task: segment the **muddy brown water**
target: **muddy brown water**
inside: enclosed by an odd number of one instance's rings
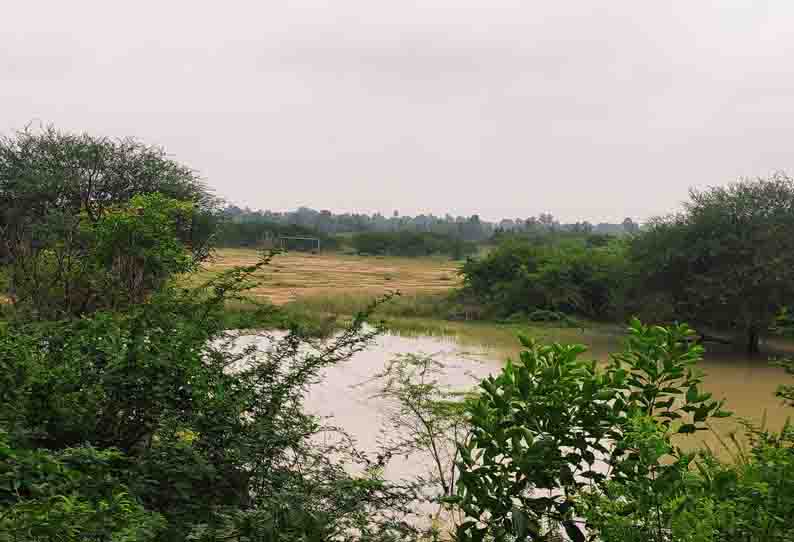
[[[794,408],[786,407],[774,393],[781,384],[794,384],[794,376],[786,374],[784,370],[769,363],[769,354],[750,357],[725,346],[707,345],[706,357],[699,366],[705,373],[704,388],[719,399],[726,398],[726,408],[734,413],[734,418],[714,420],[711,424],[717,435],[707,431],[688,439],[688,444],[705,444],[724,458],[730,455],[720,442],[728,440],[731,433],[736,433],[742,443],[746,440],[740,437],[745,432],[738,419],[745,419],[759,426],[764,425],[768,430],[778,431],[794,413]],[[790,345],[786,344],[773,356],[791,355]]]
[[[440,337],[406,337],[395,335],[383,335],[368,349],[354,355],[350,360],[327,369],[321,382],[313,386],[307,395],[305,404],[308,411],[323,417],[329,417],[330,422],[342,428],[354,437],[360,450],[372,453],[377,452],[389,409],[394,405],[382,398],[374,397],[380,387],[373,377],[384,369],[386,363],[399,354],[431,354],[444,365],[443,375],[439,379],[440,383],[454,390],[463,391],[474,388],[481,379],[500,370],[503,364],[484,350],[469,350],[462,348],[452,339]],[[400,456],[390,460],[384,474],[389,480],[405,479],[427,474],[429,466],[429,457],[415,456],[408,457]]]
[[[354,437],[360,450],[373,453],[377,451],[387,412],[391,405],[383,399],[373,397],[379,387],[371,379],[384,368],[386,362],[401,353],[432,354],[445,365],[442,383],[459,390],[472,389],[482,377],[499,371],[510,351],[501,344],[479,344],[471,337],[427,336],[387,334],[380,337],[367,349],[354,355],[350,360],[327,369],[321,381],[310,389],[305,404],[308,411],[329,419],[329,423],[339,426]],[[736,432],[742,442],[741,427],[736,421],[740,416],[760,425],[764,419],[768,428],[778,430],[794,410],[785,406],[773,395],[779,385],[794,380],[781,369],[771,366],[762,358],[750,358],[723,349],[711,348],[700,366],[706,374],[704,388],[718,398],[727,398],[727,408],[735,413],[735,418],[713,421],[714,432],[702,432],[681,442],[685,448],[708,446],[725,459],[729,456],[719,443],[721,439],[727,441],[729,433]],[[410,478],[426,473],[429,467],[429,457],[400,457],[391,461],[384,475],[390,479]],[[619,348],[620,339],[614,336],[605,342],[602,338],[593,350],[594,357],[605,361],[607,350]]]

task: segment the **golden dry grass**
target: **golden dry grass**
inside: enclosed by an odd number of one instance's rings
[[[439,292],[446,291],[461,284],[457,272],[459,263],[442,258],[367,257],[332,253],[314,255],[300,252],[292,252],[278,255],[258,277],[263,282],[250,293],[280,305],[304,297],[333,294],[354,293],[358,295],[378,295],[397,290],[405,294]],[[207,265],[198,278],[203,279],[236,266],[254,264],[260,256],[257,251],[246,249],[223,249],[218,251],[215,261]]]

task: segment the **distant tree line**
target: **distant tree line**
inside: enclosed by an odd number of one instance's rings
[[[425,232],[397,231],[399,232],[371,232],[355,234],[352,239],[352,244],[357,253],[364,254],[402,256],[411,256],[447,255],[455,259],[462,259],[477,252],[477,244],[454,236]]]
[[[596,225],[585,222],[562,224],[549,213],[542,213],[537,217],[506,219],[496,222],[485,221],[477,215],[467,217],[448,214],[442,217],[429,214],[422,214],[414,216],[402,216],[396,210],[391,217],[378,213],[371,214],[353,213],[335,214],[327,210],[318,211],[304,206],[290,212],[257,211],[230,205],[224,210],[224,214],[234,222],[255,221],[305,227],[330,235],[341,233],[390,232],[404,231],[408,232],[431,233],[461,238],[466,241],[480,242],[489,239],[496,234],[540,234],[552,232],[569,232],[587,234],[598,234],[619,235],[639,232],[639,225],[629,218],[618,224],[601,223]]]
[[[337,239],[313,228],[294,224],[283,224],[257,218],[245,220],[224,220],[219,224],[216,234],[216,246],[226,248],[238,247],[243,248],[276,248],[280,246],[280,237],[310,237],[319,239],[321,250],[334,250],[340,247]]]

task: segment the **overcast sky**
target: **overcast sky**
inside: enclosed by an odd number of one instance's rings
[[[284,210],[303,205],[336,211],[479,214],[485,218],[524,217],[550,211],[564,221],[641,219],[676,208],[690,187],[723,184],[742,176],[766,175],[777,169],[794,172],[794,3],[790,0],[575,1],[465,0],[192,1],[188,0],[3,2],[0,18],[0,131],[7,134],[31,122],[111,136],[131,135],[164,146],[175,158],[197,169],[220,196],[251,207]]]

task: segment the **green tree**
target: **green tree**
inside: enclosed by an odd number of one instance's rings
[[[119,213],[126,213],[131,220],[133,209],[147,203],[146,220],[153,219],[154,200],[131,203],[133,199],[158,194],[183,206],[177,216],[170,214],[174,234],[196,262],[208,257],[214,222],[213,216],[214,200],[201,181],[192,170],[168,158],[162,149],[148,146],[131,139],[119,140],[60,132],[51,127],[39,132],[25,131],[0,139],[0,255],[6,268],[6,294],[15,302],[22,301],[30,313],[40,318],[55,318],[88,311],[103,298],[96,286],[96,235],[108,227],[124,228]],[[115,266],[121,265],[121,258],[116,258]]]
[[[158,192],[177,200],[191,202],[203,208],[210,208],[215,200],[193,170],[170,159],[162,148],[146,145],[132,138],[116,139],[64,132],[48,127],[39,131],[25,130],[0,140],[0,199],[5,225],[38,221],[55,209],[76,213],[85,212],[93,220],[97,220],[109,207],[125,203],[136,195]]]
[[[366,347],[381,330],[363,325],[371,306],[330,339],[308,339],[297,326],[281,338],[263,332],[252,345],[227,329],[227,303],[244,301],[257,273],[270,263],[271,253],[255,265],[234,268],[193,289],[167,279],[176,274],[194,271],[197,258],[190,236],[197,202],[133,186],[130,193],[101,199],[70,199],[73,179],[97,179],[78,168],[63,182],[65,150],[83,149],[87,139],[49,133],[37,139],[20,138],[12,150],[22,152],[29,143],[39,154],[10,158],[0,170],[21,175],[15,188],[39,186],[30,179],[64,190],[63,195],[26,214],[23,228],[7,222],[7,265],[12,271],[10,293],[19,310],[0,324],[0,540],[91,540],[106,541],[265,540],[289,542],[347,540],[352,532],[364,541],[409,539],[415,531],[402,520],[415,496],[411,488],[387,484],[382,476],[385,458],[373,459],[357,452],[350,437],[303,410],[303,395],[326,369]],[[112,173],[134,177],[141,172],[124,160]],[[38,271],[31,280],[18,271],[25,267]],[[16,158],[29,160],[16,171]],[[151,186],[162,186],[155,174]]]
[[[632,258],[637,268],[640,289],[645,293],[661,292],[667,296],[679,318],[722,329],[737,327],[743,331],[748,353],[758,353],[760,335],[767,330],[782,307],[789,303],[794,295],[794,182],[781,173],[766,179],[746,180],[723,187],[712,188],[702,191],[692,190],[682,213],[651,221],[646,231],[632,242]]]
[[[106,208],[98,219],[92,220],[84,212],[67,220],[73,224],[68,234],[62,229],[49,230],[47,244],[40,248],[14,250],[6,268],[10,279],[8,294],[18,313],[40,319],[54,319],[83,315],[105,307],[119,310],[142,301],[162,286],[172,276],[193,270],[198,262],[184,241],[185,229],[190,227],[194,209],[191,203],[178,201],[156,193],[135,196],[125,204]]]

